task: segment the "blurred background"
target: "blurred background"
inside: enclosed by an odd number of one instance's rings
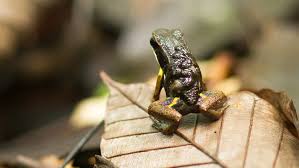
[[[185,34],[185,38],[193,54],[199,62],[209,88],[222,88],[227,94],[243,88],[270,88],[280,91],[286,91],[294,100],[295,106],[299,108],[299,91],[297,87],[299,83],[299,45],[299,0],[246,0],[242,1],[232,0],[211,1],[207,0],[124,0],[120,1],[110,0],[0,0],[0,143],[4,144],[34,129],[46,126],[52,122],[64,117],[76,122],[84,119],[74,116],[77,111],[100,111],[104,109],[105,103],[97,104],[106,100],[100,98],[107,96],[107,90],[98,77],[98,72],[103,69],[116,80],[127,83],[136,82],[144,82],[153,83],[158,67],[149,44],[151,33],[155,28],[180,28]],[[78,109],[84,100],[95,100],[82,109]]]

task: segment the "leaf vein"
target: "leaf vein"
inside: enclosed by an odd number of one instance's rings
[[[183,167],[196,166],[206,165],[210,164],[214,164],[216,162],[200,162],[202,163],[197,163],[187,164],[183,165],[175,166],[176,168]]]
[[[193,131],[192,138],[193,141],[195,141],[195,137],[197,130],[198,123],[199,117],[199,115],[196,115],[195,127]]]
[[[132,105],[131,101],[129,104],[125,104],[111,108],[107,109],[107,112],[110,112],[115,110],[116,109],[122,108]],[[108,103],[108,105],[109,105],[109,104]]]
[[[192,145],[188,143],[188,144],[177,145],[169,146],[154,148],[141,150],[132,152],[125,153],[112,156],[106,158],[110,159],[123,156],[132,154],[146,152],[159,150],[164,149],[174,148],[186,146],[190,145]]]
[[[248,151],[250,143],[252,128],[253,124],[253,120],[255,109],[257,99],[256,101],[254,98],[252,107],[251,111],[250,120],[249,129],[248,131],[246,144],[245,149],[245,153],[242,165],[243,168],[245,167],[248,153]]]
[[[275,168],[276,167],[277,159],[278,161],[278,156],[280,151],[283,138],[284,130],[284,126],[282,122],[281,126],[282,124],[282,130],[279,138],[279,142],[277,150],[275,156],[274,163],[273,161],[273,166],[271,167]]]
[[[139,117],[127,119],[119,120],[111,122],[106,124],[106,126],[108,126],[121,122],[129,121],[138,120],[142,119],[149,118],[149,116],[145,116],[143,117]]]
[[[217,140],[216,152],[216,156],[218,156],[219,152],[220,143],[222,134],[223,126],[224,119],[226,115],[225,116],[226,113],[227,107],[224,111],[223,115],[221,119],[219,131],[219,134]]]
[[[128,137],[141,135],[152,134],[159,132],[157,131],[151,131],[149,132],[138,133],[123,135],[114,137],[104,138],[107,140],[115,139],[120,138]]]

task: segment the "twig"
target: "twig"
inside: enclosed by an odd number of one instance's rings
[[[100,121],[102,122],[100,122],[95,126],[91,129],[89,131],[76,145],[66,157],[64,160],[64,162],[60,168],[64,168],[73,158],[82,148],[95,133],[97,132],[104,122]]]

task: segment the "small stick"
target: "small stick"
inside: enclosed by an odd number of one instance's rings
[[[59,168],[64,168],[73,158],[82,148],[95,133],[97,132],[104,122],[100,121],[102,122],[100,122],[95,126],[91,129],[89,131],[76,145],[68,154],[64,160],[64,161],[61,167]]]

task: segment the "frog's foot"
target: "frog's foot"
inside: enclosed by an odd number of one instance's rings
[[[164,102],[162,102],[158,100],[158,101],[153,102],[149,107],[148,110],[149,115],[151,115],[154,122],[153,126],[164,134],[171,134],[175,132],[179,125],[182,115],[170,106]]]
[[[161,132],[166,135],[169,135],[174,133],[178,127],[179,124],[174,122],[158,119],[157,119],[153,117],[151,117],[154,122],[152,126]]]
[[[199,110],[202,114],[210,119],[214,120],[218,120],[223,114],[228,105],[226,105],[227,98],[222,91],[215,91],[211,90],[213,91],[202,91],[204,92],[200,93],[200,97],[197,104],[199,106]]]

